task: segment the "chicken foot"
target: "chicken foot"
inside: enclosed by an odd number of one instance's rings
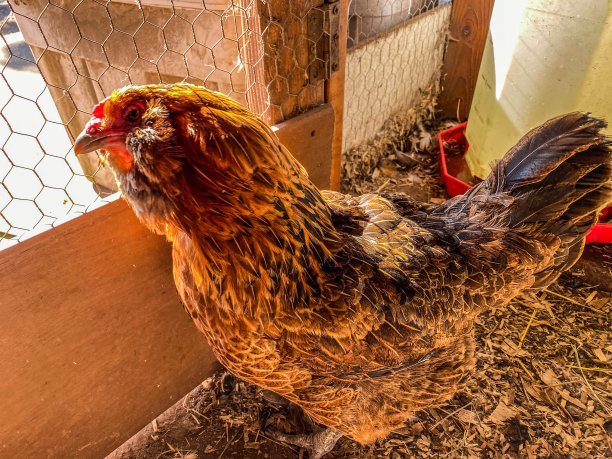
[[[309,451],[309,459],[318,459],[322,457],[333,449],[338,439],[342,437],[342,434],[330,428],[325,428],[317,425],[304,410],[294,403],[286,399],[275,392],[264,390],[263,397],[267,402],[284,407],[297,418],[301,418],[302,423],[313,432],[309,434],[288,434],[274,430],[266,429],[267,434],[275,440],[301,447]]]
[[[278,441],[298,446],[309,452],[309,459],[319,459],[332,450],[337,442],[342,436],[342,434],[330,428],[322,428],[317,426],[315,431],[309,434],[304,434],[294,435],[276,431],[266,432],[269,436]]]

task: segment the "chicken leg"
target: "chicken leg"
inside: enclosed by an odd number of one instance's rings
[[[305,449],[309,452],[309,459],[319,459],[331,451],[342,436],[342,434],[330,428],[323,428],[316,426],[314,431],[309,434],[302,434],[296,435],[288,434],[276,431],[267,433],[275,440],[298,446]]]
[[[299,412],[302,424],[306,424],[312,432],[309,434],[300,434],[294,435],[270,429],[266,429],[266,433],[275,440],[301,447],[309,451],[309,459],[318,459],[322,457],[333,449],[338,439],[342,437],[342,434],[330,428],[323,428],[316,424],[302,408],[274,392],[265,390],[262,397],[269,402],[283,407],[297,417]]]

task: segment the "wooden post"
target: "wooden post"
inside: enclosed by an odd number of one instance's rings
[[[337,71],[331,74],[330,78],[326,81],[325,92],[326,101],[333,107],[334,113],[334,131],[332,145],[331,172],[331,190],[340,190],[341,164],[343,133],[344,101],[345,76],[347,44],[348,22],[348,12],[349,0],[341,0],[337,2],[339,11],[339,35],[338,39],[339,55],[339,65]]]
[[[252,109],[260,114],[270,124],[276,124],[304,112],[325,102],[324,92],[325,72],[321,44],[323,38],[323,8],[324,0],[304,0],[288,2],[284,0],[240,0],[247,17],[242,21],[246,33],[241,45],[241,50],[247,69],[248,100]],[[261,88],[266,88],[267,95]]]
[[[439,107],[442,117],[449,118],[456,118],[460,121],[465,121],[468,117],[485,44],[487,38],[494,0],[454,0],[451,14],[450,35],[443,64],[442,91],[439,100]]]

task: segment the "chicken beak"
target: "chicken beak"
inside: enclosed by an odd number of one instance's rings
[[[98,137],[100,136],[89,134],[85,130],[76,138],[74,145],[74,151],[76,155],[84,154],[102,147],[98,146],[103,138]]]
[[[85,130],[76,138],[74,145],[74,151],[76,155],[84,154],[95,150],[108,148],[112,149],[116,148],[125,150],[125,134],[116,133],[109,133],[99,132],[91,134]]]
[[[132,167],[133,159],[129,153],[126,146],[126,132],[112,132],[104,131],[88,132],[87,127],[76,139],[74,145],[74,151],[76,156],[97,150],[103,149],[110,154],[110,158],[113,164],[126,171]]]

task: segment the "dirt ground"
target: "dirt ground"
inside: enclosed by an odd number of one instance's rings
[[[597,458],[612,457],[612,289],[612,251],[609,246],[592,245],[579,264],[548,289],[536,295],[516,298],[507,308],[483,314],[476,319],[477,364],[464,389],[445,405],[417,413],[418,420],[383,441],[366,447],[342,438],[328,458],[481,457],[548,457]],[[268,402],[260,389],[235,379],[221,370],[161,416],[109,457],[115,459],[138,458],[307,458],[305,452],[276,442],[266,437],[266,427],[302,434],[308,430],[297,409]],[[385,143],[383,155],[368,158],[369,166],[344,171],[344,191],[361,192],[368,190],[402,191],[422,200],[439,202],[447,197],[439,178],[437,142],[430,120],[400,131],[400,142]]]

